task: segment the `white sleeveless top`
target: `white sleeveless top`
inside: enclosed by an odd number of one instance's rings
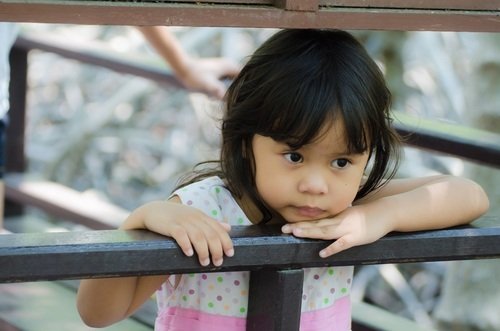
[[[158,315],[155,327],[156,331],[177,330],[202,331],[245,330],[247,310],[250,271],[243,272],[229,272],[171,275],[168,281],[161,286],[157,293]],[[302,301],[301,330],[319,330],[350,331],[350,303],[349,296],[354,267],[348,267],[324,267],[304,269],[304,281]],[[182,188],[172,194],[179,197],[183,204],[198,208],[216,220],[233,225],[252,225],[230,193],[225,187],[224,183],[219,177],[211,177]]]

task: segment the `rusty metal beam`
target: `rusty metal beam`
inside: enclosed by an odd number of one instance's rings
[[[315,0],[300,1],[296,0],[276,0],[283,8],[276,7],[274,2],[264,0],[249,2],[234,0],[229,4],[216,1],[181,2],[166,1],[162,2],[130,1],[47,1],[27,2],[18,0],[0,1],[0,21],[55,23],[129,25],[215,26],[237,27],[288,28],[334,28],[351,29],[452,31],[500,32],[500,18],[499,1],[487,1],[482,5],[474,5],[474,1],[458,1],[458,5],[453,6],[453,1],[438,0],[439,7],[428,1],[408,1],[412,6],[402,8],[400,2],[390,1],[363,1],[359,0],[347,1],[322,1],[315,11]]]

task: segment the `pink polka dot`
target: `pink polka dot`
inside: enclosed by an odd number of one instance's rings
[[[330,291],[331,294],[334,294],[336,290],[334,289],[336,288],[331,288]]]
[[[239,280],[235,280],[234,283],[235,286],[239,286],[240,285],[240,281]]]
[[[193,201],[192,200],[188,200],[187,203],[187,205],[192,205],[193,203]]]
[[[202,277],[203,280],[206,280],[208,278],[206,274],[203,274]]]
[[[188,293],[191,295],[194,295],[195,291],[192,289],[190,289]]]
[[[321,277],[319,275],[315,274],[314,277],[315,280],[317,280]]]
[[[222,301],[223,297],[222,299],[222,296],[218,295],[220,296],[216,296],[218,297],[216,298],[218,301]]]

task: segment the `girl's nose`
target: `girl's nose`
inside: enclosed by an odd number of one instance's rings
[[[328,187],[327,182],[323,176],[317,172],[311,172],[302,177],[299,183],[298,188],[299,192],[303,193],[316,194],[324,194],[328,193]]]

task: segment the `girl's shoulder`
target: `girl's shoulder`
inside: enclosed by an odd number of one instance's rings
[[[176,190],[172,195],[177,195],[185,193],[197,192],[197,194],[202,196],[211,194],[213,192],[219,193],[223,190],[228,192],[230,194],[225,185],[224,181],[220,177],[216,176],[211,176],[213,177],[208,177],[198,181],[191,183]]]
[[[232,225],[250,225],[250,222],[226,186],[224,182],[220,177],[215,176],[206,178],[197,182],[192,183],[177,190],[172,195],[178,196],[183,204],[194,207],[204,212],[209,216],[222,222],[228,223]]]

